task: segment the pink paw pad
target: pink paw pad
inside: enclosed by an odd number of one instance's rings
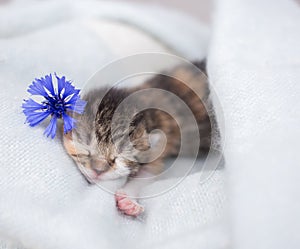
[[[144,208],[139,204],[135,201],[129,198],[124,192],[120,191],[118,191],[115,195],[116,204],[119,210],[123,213],[130,216],[137,216],[143,212],[144,210]]]

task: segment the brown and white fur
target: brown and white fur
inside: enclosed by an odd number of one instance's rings
[[[139,215],[144,209],[137,201],[141,188],[152,181],[151,176],[159,174],[163,168],[163,159],[170,156],[175,156],[179,153],[181,142],[180,126],[188,127],[184,111],[172,98],[168,98],[167,92],[174,94],[184,101],[194,116],[198,124],[197,128],[201,136],[200,145],[197,151],[208,152],[211,141],[211,127],[209,115],[203,103],[207,102],[209,92],[207,80],[205,76],[205,62],[195,63],[199,70],[192,66],[179,66],[167,73],[173,77],[157,75],[137,87],[129,88],[102,88],[91,91],[82,97],[88,102],[83,116],[77,116],[78,122],[74,130],[64,136],[64,145],[68,154],[72,157],[83,174],[90,183],[122,177],[128,178],[127,183],[115,195],[117,207],[125,214],[133,216]],[[161,130],[166,137],[166,143],[159,156],[152,160],[152,154],[157,152],[156,148],[160,148],[161,140],[161,133],[151,132]],[[151,108],[138,112],[141,106],[153,106],[153,104],[173,109],[174,111],[172,115],[158,109]],[[157,94],[138,92],[146,89],[162,90]],[[127,103],[122,102],[134,93],[138,93],[135,98]],[[177,122],[173,119],[175,114]],[[189,155],[188,150],[184,155]],[[145,178],[140,182],[139,178]],[[183,80],[187,85],[183,84]]]

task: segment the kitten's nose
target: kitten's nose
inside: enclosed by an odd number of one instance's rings
[[[94,172],[98,175],[102,174],[104,171],[105,170],[94,169]]]
[[[108,164],[105,160],[97,159],[93,159],[91,160],[92,168],[95,172],[95,174],[96,172],[98,176],[99,175],[108,169],[109,165]]]

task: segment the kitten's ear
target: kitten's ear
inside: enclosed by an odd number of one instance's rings
[[[131,124],[130,127],[130,131],[129,136],[132,143],[134,147],[135,148],[141,151],[144,151],[149,149],[150,147],[149,135],[146,130],[146,128],[142,119],[142,116],[137,116]]]
[[[161,143],[162,141],[162,137],[161,133],[157,132],[147,133],[146,130],[144,130],[141,136],[140,136],[135,139],[131,139],[131,141],[133,144],[134,148],[135,148],[141,151],[147,151],[147,150],[155,148],[160,150],[163,143]],[[140,132],[142,132],[141,130]],[[137,133],[139,133],[138,131]]]
[[[150,146],[152,147],[154,147],[159,146],[157,145],[161,142],[162,138],[162,137],[161,133],[157,132],[152,132],[149,136]]]

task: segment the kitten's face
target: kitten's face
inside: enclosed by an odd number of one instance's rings
[[[142,121],[141,115],[135,117],[134,122],[131,122],[131,112],[136,110],[127,105],[117,116],[117,118],[112,126],[112,119],[114,115],[114,111],[120,102],[124,97],[122,93],[112,91],[113,94],[103,98],[100,106],[98,101],[104,94],[102,89],[89,92],[84,98],[87,102],[84,115],[75,117],[78,121],[75,129],[64,136],[64,145],[68,153],[74,160],[80,170],[90,183],[102,180],[109,180],[136,174],[141,164],[137,161],[145,162],[141,155],[140,151],[145,151],[149,149],[150,145],[147,132]],[[115,100],[119,97],[119,101]],[[129,127],[126,126],[130,123]]]
[[[64,145],[68,153],[73,159],[76,163],[79,169],[86,178],[90,183],[94,183],[103,180],[110,180],[125,177],[132,173],[137,169],[139,165],[134,159],[130,160],[130,152],[126,151],[118,151],[114,144],[102,144],[102,146],[98,146],[97,140],[94,132],[91,131],[87,139],[83,139],[75,134],[76,132],[69,133],[64,136]]]

